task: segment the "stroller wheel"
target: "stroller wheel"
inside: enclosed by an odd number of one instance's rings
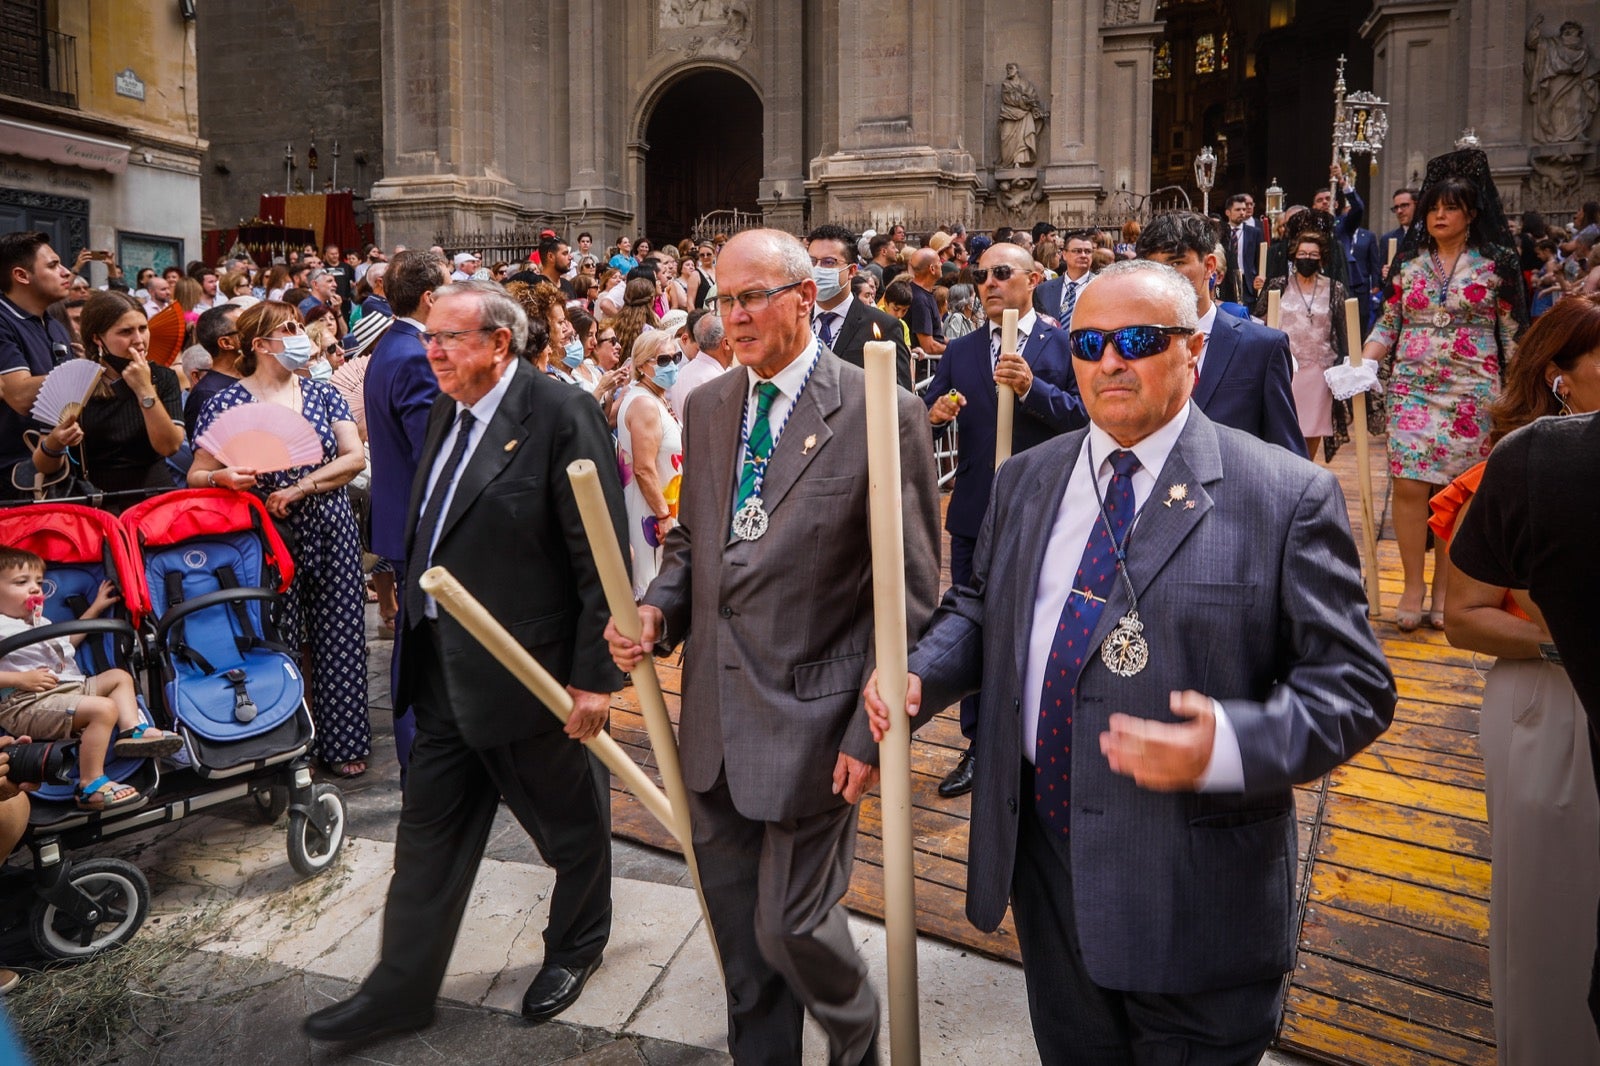
[[[275,824],[287,809],[289,802],[289,791],[287,786],[276,785],[253,793],[252,797],[259,813],[265,823],[269,825]]]
[[[34,899],[30,918],[30,929],[34,946],[47,956],[57,959],[82,959],[126,943],[137,933],[147,915],[150,898],[149,883],[138,868],[122,860],[95,858],[73,864],[67,878],[72,886],[94,900],[100,913],[97,921],[85,922],[41,898]]]
[[[289,813],[288,838],[288,853],[291,866],[303,876],[312,876],[327,868],[336,858],[345,838],[346,810],[341,791],[331,785],[319,784],[313,788],[311,805],[327,828],[319,828],[305,810],[292,808]]]

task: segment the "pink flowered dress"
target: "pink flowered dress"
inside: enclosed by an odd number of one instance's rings
[[[1425,254],[1405,262],[1385,301],[1382,316],[1369,338],[1391,350],[1392,368],[1387,386],[1389,471],[1395,477],[1443,485],[1489,455],[1490,405],[1500,392],[1500,353],[1512,357],[1515,323],[1511,306],[1499,295],[1500,281],[1493,260],[1470,250],[1463,253],[1442,305],[1439,301],[1440,279]],[[1435,321],[1442,308],[1448,319],[1441,325]]]

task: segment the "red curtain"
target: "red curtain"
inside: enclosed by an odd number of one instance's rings
[[[314,242],[319,249],[329,243],[335,243],[343,250],[358,250],[361,237],[354,218],[353,193],[346,192],[290,197],[279,195],[262,195],[260,199],[259,218],[284,225],[292,214],[296,225],[303,224],[302,219],[307,221],[316,235]],[[306,208],[314,206],[315,201],[323,201],[325,207],[320,213],[320,224],[317,216],[306,219]]]

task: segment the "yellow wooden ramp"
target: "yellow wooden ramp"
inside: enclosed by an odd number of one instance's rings
[[[1378,742],[1327,778],[1297,790],[1301,846],[1300,890],[1303,906],[1297,963],[1289,979],[1279,1043],[1310,1058],[1356,1066],[1489,1066],[1495,1061],[1486,950],[1489,847],[1481,762],[1475,741],[1482,684],[1470,654],[1451,649],[1439,632],[1398,633],[1390,620],[1401,588],[1398,557],[1391,539],[1379,543],[1384,615],[1375,625],[1397,679],[1400,701],[1394,725]],[[917,735],[912,751],[918,921],[921,932],[1000,958],[1019,959],[1010,917],[995,934],[980,934],[963,917],[969,802],[941,800],[935,790],[964,747],[952,707]],[[846,904],[862,914],[882,918],[881,833],[876,796],[863,801],[855,871]],[[630,795],[614,786],[613,819],[618,836],[659,847],[675,847],[668,836]],[[614,702],[612,733],[642,765],[655,766],[631,688]],[[1359,524],[1353,448],[1345,448],[1333,463],[1351,503],[1352,524]],[[679,687],[678,663],[660,665],[670,709],[676,719]],[[1374,493],[1381,511],[1385,497],[1381,440],[1375,455]]]

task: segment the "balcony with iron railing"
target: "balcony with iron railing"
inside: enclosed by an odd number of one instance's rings
[[[42,103],[77,108],[78,76],[75,37],[52,30],[28,31],[12,27],[0,27],[0,94]]]

